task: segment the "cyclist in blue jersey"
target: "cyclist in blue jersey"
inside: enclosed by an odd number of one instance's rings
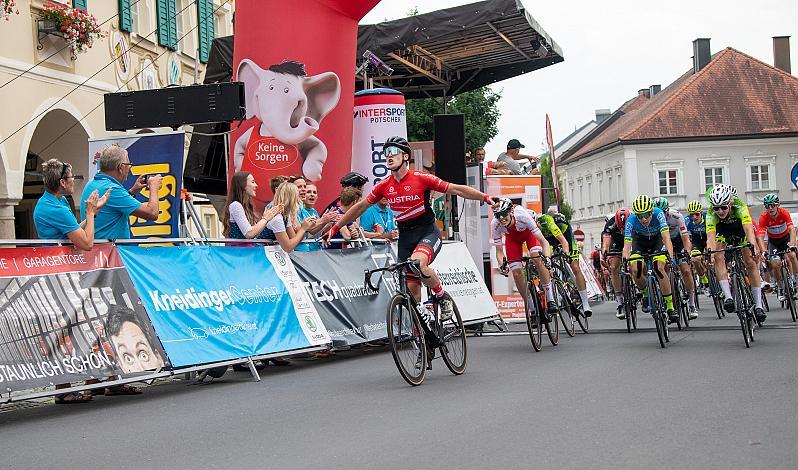
[[[647,314],[650,310],[645,275],[646,268],[641,255],[655,255],[652,260],[653,269],[655,274],[666,305],[669,323],[675,323],[678,318],[674,310],[670,283],[665,268],[666,258],[663,247],[667,250],[667,254],[674,260],[673,246],[671,242],[667,220],[663,211],[654,207],[652,197],[645,195],[641,195],[634,199],[632,206],[632,213],[626,221],[624,233],[623,259],[628,261],[632,278],[643,295],[642,311]]]
[[[700,256],[706,249],[707,240],[706,227],[706,211],[702,211],[702,204],[700,200],[694,200],[688,203],[687,209],[688,215],[687,220],[687,228],[690,238],[692,244],[691,259],[692,264],[705,290],[708,283],[705,260]]]

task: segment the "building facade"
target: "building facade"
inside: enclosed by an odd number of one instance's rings
[[[232,34],[234,1],[227,0],[17,0],[18,14],[12,14],[7,21],[0,21],[0,101],[4,108],[0,118],[0,239],[36,238],[32,217],[33,206],[43,190],[38,172],[41,162],[55,157],[73,165],[75,176],[76,196],[81,193],[89,172],[88,139],[124,134],[105,131],[103,97],[104,93],[161,88],[170,85],[186,85],[201,81],[213,37]],[[38,20],[46,3],[60,3],[83,9],[95,16],[106,37],[96,41],[86,53],[71,54],[63,37],[44,31]],[[157,131],[161,129],[143,129],[129,133]],[[208,205],[201,214],[214,209]]]
[[[699,199],[706,205],[705,190],[717,183],[732,184],[757,216],[763,210],[761,200],[766,193],[775,192],[784,201],[798,200],[798,193],[790,179],[791,168],[798,162],[798,78],[728,47],[707,60],[700,69],[690,71],[662,90],[656,85],[640,91],[588,135],[565,152],[558,163],[558,172],[564,184],[564,194],[576,210],[572,222],[586,233],[585,245],[599,244],[606,215],[626,206],[639,194],[668,197],[672,207],[684,210],[690,200]]]

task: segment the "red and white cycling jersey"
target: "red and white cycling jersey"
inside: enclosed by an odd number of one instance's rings
[[[518,242],[523,242],[528,240],[530,235],[541,232],[536,220],[536,215],[532,212],[522,207],[516,205],[513,209],[515,223],[509,228],[501,225],[495,217],[491,223],[491,233],[493,244],[498,245],[502,245],[502,235],[504,234],[510,240]]]
[[[370,204],[376,204],[385,196],[398,224],[399,229],[434,223],[435,218],[430,201],[430,190],[445,193],[449,187],[449,183],[429,173],[410,169],[400,182],[392,175],[379,183],[373,188],[367,199]]]
[[[780,239],[789,236],[789,229],[793,224],[790,213],[786,209],[779,207],[777,211],[776,217],[771,217],[766,210],[760,217],[759,222],[759,226],[767,232],[768,238],[776,238]]]

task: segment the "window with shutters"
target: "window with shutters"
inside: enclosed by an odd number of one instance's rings
[[[172,50],[177,50],[178,46],[177,21],[177,15],[176,0],[157,0],[157,10],[158,42],[159,44]]]
[[[193,7],[195,0],[178,0],[177,5],[177,34],[179,49],[181,52],[191,57],[195,57],[196,53],[195,30],[196,18],[197,10]],[[197,0],[197,3],[201,3],[203,0]]]
[[[225,18],[217,14],[212,0],[197,0],[197,30],[199,57],[201,62],[206,63],[209,57],[211,44],[213,40],[216,36],[216,32],[220,30],[217,25],[218,18]]]

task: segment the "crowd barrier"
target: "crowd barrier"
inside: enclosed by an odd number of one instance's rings
[[[394,289],[391,278],[383,278],[385,288],[375,292],[364,287],[363,270],[387,265],[395,261],[395,244],[370,244],[350,249],[286,253],[276,246],[228,246],[241,240],[208,240],[209,244],[195,245],[184,239],[167,239],[144,243],[140,240],[118,240],[112,243],[97,243],[91,251],[81,251],[60,241],[3,240],[0,245],[35,245],[23,247],[0,248],[0,403],[56,394],[53,385],[99,379],[107,382],[59,389],[58,393],[125,383],[145,381],[225,365],[247,363],[255,378],[259,379],[252,361],[353,345],[386,337],[385,310]],[[499,317],[494,304],[463,243],[446,243],[434,265],[445,287],[455,298],[466,322],[482,321]]]

